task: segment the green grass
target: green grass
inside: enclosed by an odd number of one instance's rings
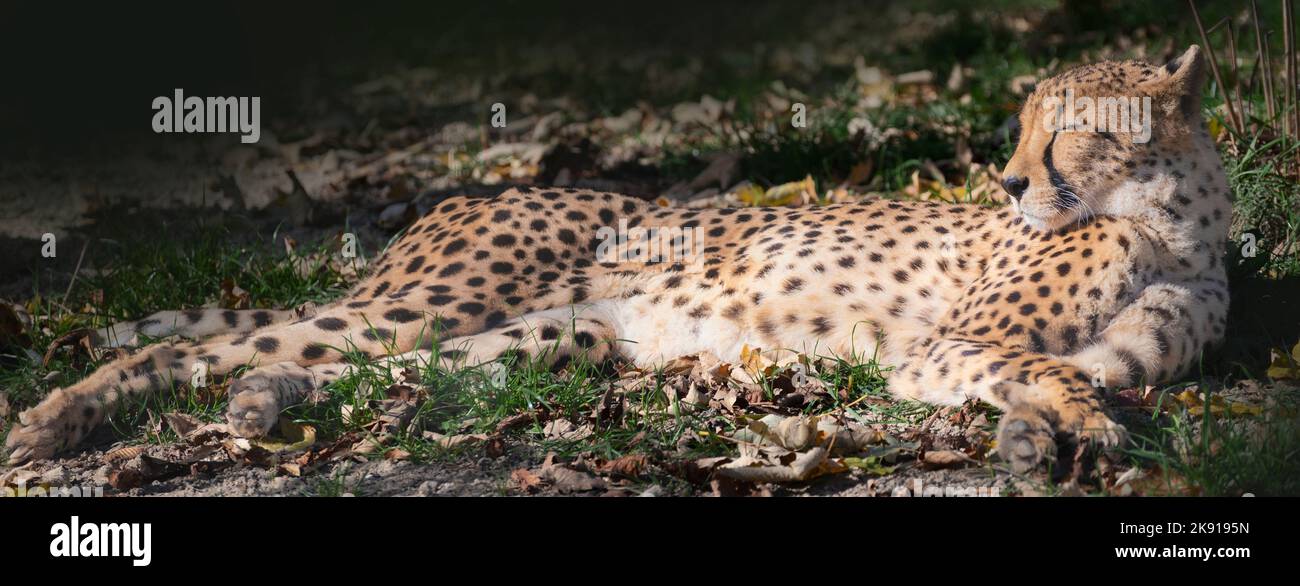
[[[1278,388],[1274,392],[1274,404],[1256,416],[1238,415],[1227,409],[1218,414],[1212,409],[1203,409],[1199,416],[1182,405],[1153,411],[1147,424],[1132,430],[1134,443],[1126,452],[1134,463],[1150,469],[1153,475],[1151,487],[1156,492],[1210,496],[1239,496],[1248,493],[1260,496],[1297,495],[1300,491],[1300,420],[1297,416],[1300,396],[1293,387],[1288,393]],[[1169,386],[1162,391],[1162,402],[1172,405],[1171,395],[1183,391],[1187,384]],[[1208,404],[1211,398],[1206,390],[1201,399]]]
[[[1230,185],[1235,197],[1233,241],[1229,247],[1229,266],[1234,268],[1237,276],[1254,276],[1283,277],[1300,275],[1300,185],[1295,178],[1295,161],[1300,151],[1300,144],[1283,138],[1271,138],[1263,134],[1268,129],[1262,129],[1247,136],[1240,137],[1241,153],[1236,155],[1229,153],[1224,158]]]
[[[223,281],[232,282],[248,292],[251,307],[293,307],[307,302],[324,303],[343,294],[350,284],[344,275],[327,263],[305,270],[303,256],[311,253],[330,254],[325,244],[303,248],[292,258],[285,251],[255,244],[232,244],[245,239],[220,228],[200,225],[184,240],[141,239],[118,243],[105,264],[93,274],[82,275],[66,299],[63,292],[35,290],[25,306],[37,325],[29,332],[36,355],[19,355],[13,364],[0,370],[0,388],[8,391],[8,400],[18,409],[32,406],[50,389],[70,385],[93,371],[103,362],[61,350],[46,365],[37,357],[50,343],[77,329],[102,327],[127,319],[138,319],[158,310],[196,308],[220,300]],[[144,404],[133,405],[122,417],[134,423],[147,409],[183,411],[209,415],[224,406],[207,401],[204,394],[161,394],[149,397]]]

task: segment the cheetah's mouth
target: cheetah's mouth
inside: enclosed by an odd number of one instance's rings
[[[1026,205],[1016,202],[1016,208],[1025,224],[1036,230],[1052,230],[1079,223],[1085,223],[1091,216],[1076,195],[1068,191],[1064,193],[1057,192],[1050,195],[1056,199],[1043,209],[1028,210]]]
[[[1033,213],[1026,210],[1023,205],[1017,204],[1020,216],[1025,224],[1036,230],[1046,230],[1054,228],[1053,223],[1055,216],[1046,216]]]

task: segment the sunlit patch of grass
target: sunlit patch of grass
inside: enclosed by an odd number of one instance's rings
[[[1148,424],[1131,430],[1133,445],[1126,451],[1133,463],[1152,470],[1155,490],[1175,494],[1197,494],[1207,496],[1240,496],[1247,493],[1261,495],[1300,495],[1300,396],[1294,391],[1278,387],[1272,391],[1274,403],[1257,415],[1234,414],[1232,410],[1202,409],[1200,415],[1180,406],[1154,411]],[[1181,391],[1187,385],[1177,385],[1164,390],[1163,401],[1170,401],[1170,395]]]
[[[819,371],[818,376],[830,392],[830,405],[816,407],[818,411],[824,413],[844,413],[855,420],[877,424],[894,424],[915,425],[937,410],[936,406],[893,397],[887,390],[887,368],[882,367],[875,359],[860,360],[846,360],[839,357],[829,358],[823,357],[822,361],[829,361],[832,365]]]
[[[300,261],[281,250],[269,251],[268,247],[254,244],[235,244],[243,240],[221,228],[206,227],[178,242],[139,242],[121,246],[120,254],[95,274],[85,277],[85,284],[78,289],[85,295],[102,290],[102,301],[95,304],[95,316],[103,321],[102,325],[113,319],[130,319],[161,309],[189,308],[217,299],[222,291],[222,282],[228,280],[249,293],[252,307],[291,307],[307,302],[323,303],[333,299],[345,292],[351,283],[347,277],[327,265],[308,271],[299,266]],[[323,242],[317,245],[316,252],[338,254]],[[299,258],[314,250],[309,247],[295,255]]]
[[[1231,189],[1235,197],[1233,241],[1229,247],[1229,266],[1234,269],[1235,276],[1258,276],[1275,277],[1300,276],[1300,186],[1295,179],[1295,161],[1300,151],[1300,144],[1283,138],[1267,138],[1259,131],[1238,141],[1239,153],[1225,152],[1224,161]]]
[[[0,369],[0,384],[15,412],[34,405],[52,389],[73,385],[103,364],[105,360],[62,351],[53,353],[46,364],[42,355],[51,342],[77,329],[103,327],[118,321],[141,318],[155,311],[204,307],[220,299],[223,281],[229,281],[248,292],[251,307],[293,307],[308,302],[325,303],[345,293],[352,281],[327,262],[311,270],[303,270],[303,256],[332,254],[328,242],[302,248],[292,257],[281,248],[251,244],[234,244],[242,240],[219,226],[199,225],[182,240],[141,238],[135,241],[112,244],[105,265],[81,275],[71,293],[36,290],[24,305],[33,320],[31,349],[6,356],[7,365]],[[122,438],[140,435],[139,424],[147,420],[148,412],[182,411],[211,421],[224,407],[224,399],[208,393],[165,392],[129,402],[113,418],[114,427]],[[142,339],[144,345],[158,340]]]

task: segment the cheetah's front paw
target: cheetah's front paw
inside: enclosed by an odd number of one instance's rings
[[[36,425],[19,425],[14,426],[10,431],[5,442],[5,451],[8,455],[8,465],[17,465],[30,461],[48,459],[64,446],[66,442],[56,430],[50,426]]]
[[[19,422],[12,427],[5,441],[4,452],[8,453],[8,464],[13,465],[50,458],[59,451],[74,444],[95,423],[92,410],[81,414],[87,418],[79,423],[76,419],[79,412],[71,407],[61,391],[56,390],[42,403],[19,414]]]
[[[1118,448],[1127,444],[1128,436],[1126,428],[1103,414],[1098,413],[1085,419],[1079,429],[1075,431],[1076,437],[1081,440],[1086,440],[1091,447],[1107,450]]]
[[[250,438],[262,437],[270,431],[277,421],[281,410],[279,396],[261,376],[235,380],[231,385],[229,392],[231,396],[226,417],[230,429],[238,436]]]
[[[1027,409],[1014,409],[1004,415],[999,426],[997,439],[998,451],[1003,460],[1007,461],[1015,472],[1024,473],[1033,470],[1043,461],[1056,456],[1056,446],[1053,429],[1049,422],[1038,413]]]

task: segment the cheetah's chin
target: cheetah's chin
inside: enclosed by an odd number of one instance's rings
[[[1035,216],[1031,214],[1021,211],[1021,217],[1026,225],[1037,231],[1042,231],[1054,229],[1055,227],[1049,220]]]

